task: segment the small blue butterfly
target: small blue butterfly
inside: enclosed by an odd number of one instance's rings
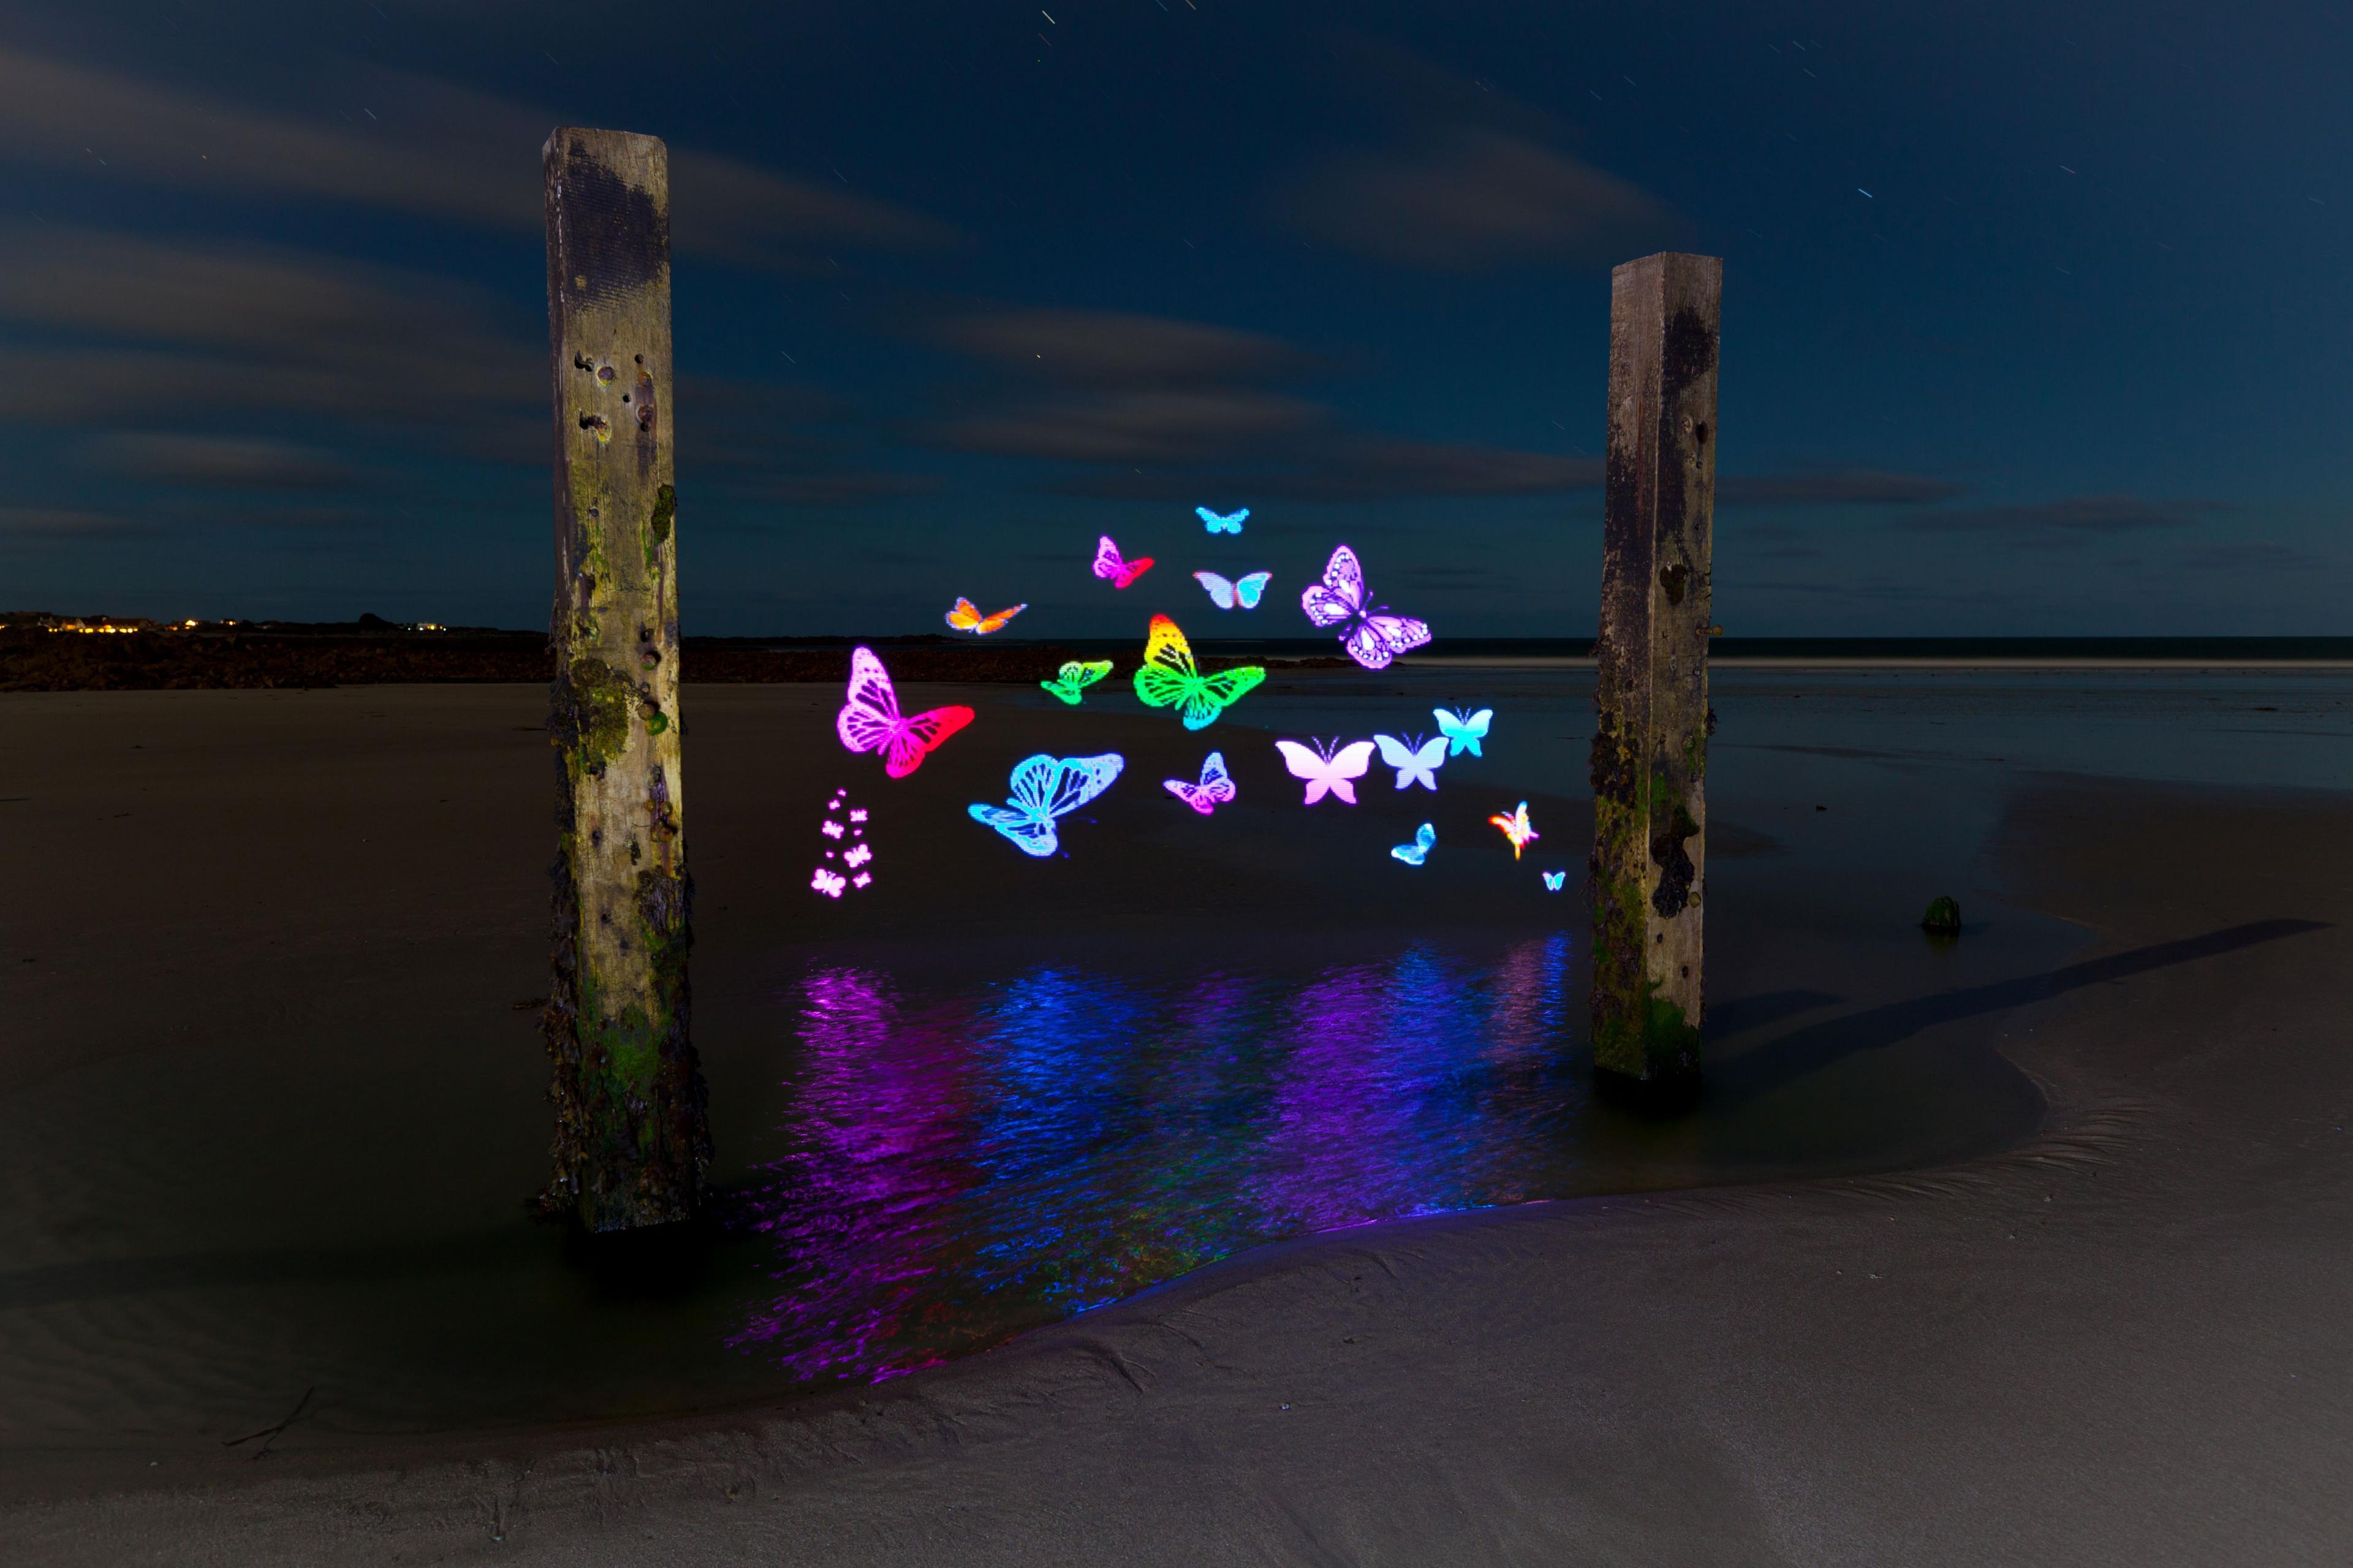
[[[1409,865],[1418,867],[1423,864],[1430,850],[1434,847],[1437,837],[1434,826],[1425,822],[1418,829],[1414,844],[1395,846],[1390,852],[1394,858]]]
[[[1244,507],[1230,514],[1219,514],[1203,506],[1196,506],[1197,515],[1203,521],[1207,531],[1213,534],[1222,531],[1237,535],[1242,531],[1242,525],[1249,516],[1250,509]]]
[[[1566,870],[1546,871],[1540,873],[1546,889],[1553,892],[1557,892],[1561,890],[1565,882],[1567,874]]]
[[[1459,709],[1451,712],[1442,710],[1433,710],[1434,716],[1450,744],[1449,755],[1458,755],[1467,750],[1475,758],[1482,755],[1481,742],[1487,736],[1493,712],[1493,709],[1482,709],[1473,715]]]

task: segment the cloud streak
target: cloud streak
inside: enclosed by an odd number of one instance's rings
[[[2005,535],[2047,541],[2077,540],[2195,526],[2227,510],[2223,502],[2195,500],[2151,500],[2124,493],[2070,497],[2032,503],[1933,510],[1905,520],[1907,527],[1926,531]]]
[[[1963,493],[1959,485],[1933,477],[1869,469],[1834,469],[1777,475],[1720,477],[1715,493],[1719,505],[1729,508],[1760,509],[1803,506],[1915,505],[1952,499]]]

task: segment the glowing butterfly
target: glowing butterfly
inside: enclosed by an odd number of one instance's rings
[[[1335,548],[1319,582],[1303,592],[1302,607],[1310,621],[1319,628],[1345,627],[1339,635],[1343,646],[1360,665],[1370,669],[1385,668],[1396,657],[1431,641],[1431,632],[1424,622],[1387,613],[1386,605],[1377,612],[1368,609],[1369,593],[1360,563],[1352,549],[1344,543]]]
[[[854,824],[864,824],[868,819],[868,808],[853,808],[849,814],[850,822]]]
[[[1250,508],[1244,507],[1230,514],[1219,514],[1204,506],[1197,506],[1196,513],[1203,521],[1207,531],[1213,534],[1222,531],[1236,535],[1242,531],[1242,523],[1250,517]]]
[[[839,822],[828,820],[821,825],[820,830],[826,837],[838,840],[843,837],[845,829]]]
[[[1112,581],[1116,588],[1124,589],[1130,585],[1155,563],[1151,557],[1143,557],[1131,562],[1124,559],[1110,536],[1101,536],[1092,566],[1093,575]]]
[[[1112,660],[1069,661],[1062,664],[1055,679],[1039,682],[1042,688],[1066,704],[1076,705],[1081,702],[1083,689],[1108,676],[1114,667]]]
[[[1475,714],[1466,715],[1461,709],[1450,712],[1441,709],[1432,710],[1443,734],[1450,742],[1449,755],[1457,755],[1467,750],[1474,757],[1482,755],[1481,742],[1487,735],[1493,715],[1493,709],[1482,709]]]
[[[848,884],[845,878],[820,868],[814,872],[811,884],[813,890],[838,900]]]
[[[1526,802],[1521,801],[1513,815],[1493,815],[1488,820],[1502,830],[1513,845],[1515,861],[1525,845],[1541,837],[1530,823]]]
[[[1567,870],[1541,871],[1540,875],[1547,891],[1557,892],[1561,890],[1566,879]]]
[[[1095,798],[1115,780],[1124,767],[1124,757],[1113,752],[1092,757],[1059,759],[1041,752],[1028,758],[1012,769],[1008,804],[1003,807],[975,804],[967,808],[975,819],[987,825],[1029,855],[1040,858],[1052,855],[1059,846],[1055,820]]]
[[[1433,825],[1424,822],[1417,831],[1415,843],[1397,846],[1390,850],[1392,857],[1409,865],[1418,867],[1423,865],[1429,852],[1435,845],[1437,835]]]
[[[1412,745],[1388,734],[1377,734],[1374,738],[1379,748],[1384,764],[1397,769],[1396,789],[1402,790],[1415,784],[1435,791],[1435,769],[1443,763],[1448,753],[1446,740],[1443,736],[1423,742],[1418,734]]]
[[[1164,787],[1197,812],[1205,816],[1211,815],[1217,805],[1230,803],[1238,793],[1220,752],[1212,752],[1204,762],[1198,784],[1179,779],[1164,780]]]
[[[852,879],[851,885],[861,889],[871,885],[872,879],[871,874],[862,872]]]
[[[1216,573],[1199,570],[1193,574],[1202,584],[1219,608],[1229,611],[1239,604],[1243,610],[1255,609],[1271,575],[1269,572],[1253,573],[1237,580],[1230,581]]]
[[[847,699],[838,716],[837,731],[845,746],[855,752],[876,751],[884,754],[887,776],[900,779],[914,772],[927,753],[973,721],[974,710],[961,705],[944,706],[910,717],[902,716],[893,688],[881,659],[862,645],[853,649]]]
[[[1152,617],[1143,664],[1133,679],[1138,698],[1151,708],[1179,706],[1185,728],[1198,731],[1215,721],[1223,710],[1265,680],[1266,671],[1262,667],[1243,667],[1208,676],[1199,674],[1187,641],[1176,624],[1166,615]]]
[[[1350,742],[1334,751],[1330,745],[1318,740],[1316,752],[1298,742],[1285,740],[1275,742],[1293,775],[1307,781],[1303,804],[1314,805],[1328,792],[1350,805],[1357,803],[1353,782],[1366,773],[1376,745],[1371,740]]]
[[[1028,606],[1024,603],[989,616],[983,616],[969,600],[960,597],[945,616],[946,623],[954,629],[984,635],[999,631],[1016,616]]]
[[[871,862],[873,858],[873,850],[870,845],[860,844],[848,850],[842,857],[844,865],[854,870]]]

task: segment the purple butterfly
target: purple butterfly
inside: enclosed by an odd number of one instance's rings
[[[1346,626],[1339,635],[1344,647],[1360,665],[1370,669],[1385,668],[1395,657],[1431,642],[1431,632],[1424,622],[1387,613],[1387,605],[1377,613],[1367,608],[1368,592],[1361,566],[1353,550],[1344,542],[1334,551],[1319,584],[1310,585],[1302,595],[1302,608],[1312,623],[1323,628]]]

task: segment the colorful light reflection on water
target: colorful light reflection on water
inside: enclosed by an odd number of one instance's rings
[[[1484,952],[1426,942],[1301,973],[1233,969],[1148,978],[1053,963],[964,991],[925,991],[879,967],[816,963],[799,982],[795,1108],[786,1156],[755,1174],[745,1219],[775,1245],[778,1291],[752,1312],[733,1342],[804,1377],[881,1377],[905,1372],[1114,1300],[1267,1240],[1387,1218],[1522,1201],[1554,1187],[1586,1085],[1559,1052],[1572,1027],[1568,935],[1517,939]]]

